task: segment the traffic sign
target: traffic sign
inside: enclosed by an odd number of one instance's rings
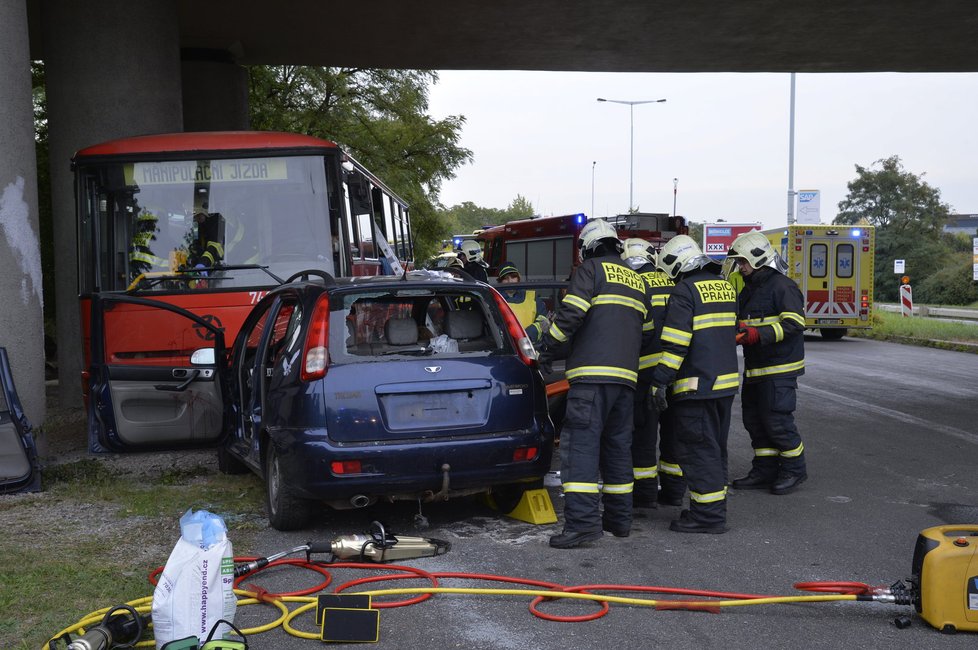
[[[899,274],[903,274],[905,271],[905,259],[894,259],[894,273]]]

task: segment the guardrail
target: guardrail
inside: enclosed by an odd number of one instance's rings
[[[978,320],[978,310],[965,308],[934,307],[922,305],[912,307],[914,316],[972,320]],[[901,313],[901,306],[897,304],[883,303],[876,303],[875,307],[883,311],[894,312]]]

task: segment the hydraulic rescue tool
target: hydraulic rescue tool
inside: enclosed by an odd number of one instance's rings
[[[311,555],[326,553],[330,554],[330,562],[341,560],[356,559],[361,561],[370,560],[376,562],[382,562],[435,556],[445,554],[451,547],[449,542],[431,538],[404,536],[396,536],[388,532],[380,522],[374,520],[368,533],[342,535],[329,542],[310,542],[287,551],[281,552],[236,566],[234,572],[236,578],[265,567],[271,562],[295,553],[305,552],[308,561]]]
[[[51,641],[48,648],[55,648],[56,641],[65,640],[69,642],[65,650],[103,650],[131,648],[139,641],[148,624],[150,617],[146,615],[141,615],[132,607],[128,605],[119,605],[110,609],[99,624],[92,627],[82,635],[72,641],[68,635]]]

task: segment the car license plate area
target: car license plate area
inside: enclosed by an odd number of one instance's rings
[[[827,325],[839,325],[843,324],[843,320],[836,318],[821,318],[816,320],[816,324]]]
[[[490,397],[490,391],[485,389],[466,390],[426,393],[397,393],[378,396],[385,425],[390,431],[408,431],[428,429],[450,429],[449,433],[459,428],[484,426],[488,421]]]

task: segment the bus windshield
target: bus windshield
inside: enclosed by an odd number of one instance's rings
[[[94,291],[179,291],[205,287],[213,289],[269,285],[271,276],[259,268],[239,268],[263,266],[281,278],[300,269],[318,268],[332,273],[334,244],[330,226],[328,197],[337,193],[327,191],[327,177],[323,155],[133,162],[86,161],[79,164],[80,250],[80,287],[82,294]]]

